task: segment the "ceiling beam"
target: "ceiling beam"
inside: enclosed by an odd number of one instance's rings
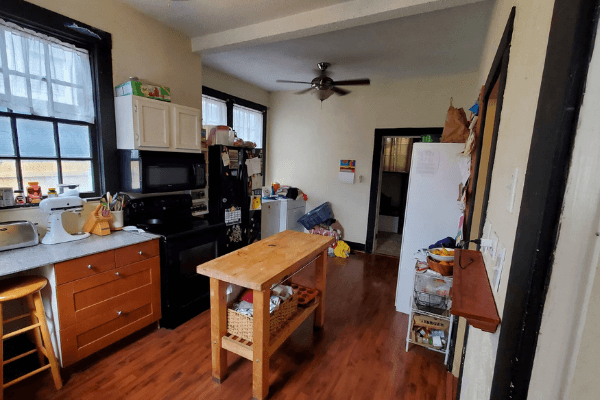
[[[227,51],[250,46],[299,38],[404,17],[489,0],[353,0],[313,10],[256,24],[192,38],[192,51],[205,54]]]

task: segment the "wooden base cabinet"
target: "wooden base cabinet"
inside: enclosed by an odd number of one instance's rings
[[[62,367],[66,367],[99,350],[160,319],[161,315],[160,302],[160,260],[157,240],[150,241],[58,264],[55,267],[57,282],[56,294],[60,332],[60,342]],[[77,277],[86,276],[66,282],[64,277]]]

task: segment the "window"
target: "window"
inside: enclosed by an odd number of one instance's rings
[[[238,137],[246,141],[256,142],[258,148],[265,150],[266,129],[264,123],[266,116],[267,109],[265,106],[255,103],[209,88],[203,86],[203,96],[202,113],[203,125],[226,125],[234,129]]]
[[[233,127],[238,137],[244,140],[256,143],[258,148],[262,148],[263,130],[263,113],[258,111],[236,105],[233,105]]]
[[[203,95],[202,98],[202,115],[203,125],[227,125],[227,106],[225,101],[214,98],[209,96]]]
[[[410,168],[410,164],[412,149],[413,139],[404,137],[384,137],[383,162],[383,171],[388,172],[408,172]]]
[[[78,183],[82,193],[99,194],[98,165],[95,148],[96,134],[94,96],[94,86],[92,82],[92,68],[88,51],[0,19],[0,186],[23,190],[31,180],[38,182],[45,195],[49,187],[55,187],[60,183]]]

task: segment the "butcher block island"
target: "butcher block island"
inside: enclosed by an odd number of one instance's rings
[[[210,277],[211,325],[212,369],[213,380],[220,383],[227,377],[227,350],[237,354],[253,362],[253,397],[258,400],[266,399],[269,389],[269,358],[283,342],[315,311],[314,328],[323,328],[326,284],[326,266],[327,248],[334,242],[334,238],[291,231],[285,231],[196,267],[197,273]],[[270,331],[270,303],[271,287],[285,280],[315,260],[315,287],[320,293],[307,307],[300,307],[282,327],[273,332]],[[229,282],[253,291],[253,341],[248,341],[227,333],[227,299],[226,290]]]

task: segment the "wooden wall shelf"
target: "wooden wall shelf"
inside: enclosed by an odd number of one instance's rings
[[[494,333],[499,325],[500,320],[481,252],[477,251],[456,249],[455,253],[453,273],[452,304],[451,313],[454,315],[464,317],[469,323],[472,326],[487,332]]]

